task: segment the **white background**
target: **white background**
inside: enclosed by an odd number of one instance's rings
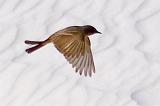
[[[0,0],[0,106],[160,106],[160,0]],[[91,78],[82,76],[74,72],[71,66],[52,44],[50,44],[31,54],[25,53],[25,49],[30,47],[24,44],[24,40],[43,40],[47,38],[56,31],[71,25],[88,25],[86,24],[92,25],[98,29],[103,35],[96,34],[90,37],[91,41],[93,54],[96,68],[96,72]]]

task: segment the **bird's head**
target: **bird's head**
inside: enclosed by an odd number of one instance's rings
[[[97,31],[97,29],[90,25],[85,25],[84,27],[83,25],[84,31],[84,33],[87,35],[91,35],[96,33],[103,34],[101,32]]]

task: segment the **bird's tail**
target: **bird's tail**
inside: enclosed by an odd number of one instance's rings
[[[34,45],[36,45],[32,47],[25,50],[27,53],[31,53],[46,45],[48,42],[49,44],[48,40],[48,39],[44,41],[31,41],[27,40],[26,39],[25,44]]]

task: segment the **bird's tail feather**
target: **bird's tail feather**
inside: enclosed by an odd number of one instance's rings
[[[42,41],[33,41],[25,40],[25,44],[29,44],[34,45],[42,43]]]
[[[36,45],[32,47],[25,50],[27,53],[31,53],[46,45],[48,42],[49,44],[48,40],[42,41],[31,41],[27,40],[26,39],[25,44],[27,44]]]

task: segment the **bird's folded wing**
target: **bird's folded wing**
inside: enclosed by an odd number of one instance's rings
[[[85,76],[90,75],[88,76],[92,76],[92,72],[96,73],[95,72],[95,68],[92,54],[90,46],[90,41],[88,37],[84,37],[86,38],[83,40],[79,40],[75,38],[72,36],[68,36],[64,35],[66,36],[59,36],[54,42],[55,47],[63,54],[70,64],[71,64],[73,65],[71,66],[76,68],[76,72],[79,72],[80,76],[83,72]]]

